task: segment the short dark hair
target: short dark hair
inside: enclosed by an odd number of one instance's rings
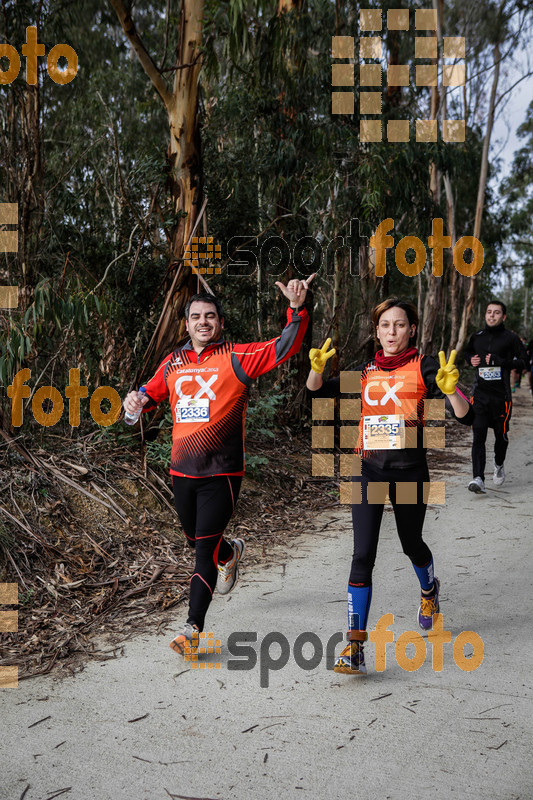
[[[505,303],[499,300],[490,300],[487,304],[487,309],[489,305],[498,305],[501,307],[503,315],[506,315],[507,311],[507,309]]]
[[[224,318],[224,311],[221,302],[213,295],[205,292],[192,295],[187,302],[184,311],[185,318],[188,320],[190,312],[190,307],[193,302],[201,302],[213,304],[215,307],[220,320]]]
[[[411,344],[415,344],[419,325],[419,318],[416,306],[410,302],[394,297],[390,297],[376,306],[373,310],[372,315],[372,320],[374,331],[374,335],[382,314],[392,308],[397,307],[405,311],[410,325],[415,325],[416,329],[414,334],[411,338]]]

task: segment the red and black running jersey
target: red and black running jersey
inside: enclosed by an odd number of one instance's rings
[[[244,475],[244,426],[250,385],[253,379],[271,370],[299,351],[308,325],[308,310],[288,308],[287,324],[280,336],[269,341],[244,344],[232,344],[222,339],[205,347],[199,355],[189,342],[165,358],[154,375],[145,385],[149,401],[142,411],[149,411],[164,399],[169,398],[173,417],[173,443],[171,457],[170,474],[191,477],[206,477],[216,475]]]
[[[404,366],[393,369],[379,369],[374,359],[356,367],[354,371],[361,372],[361,416],[355,452],[374,467],[383,469],[394,468],[407,468],[426,463],[426,451],[423,446],[424,400],[428,398],[439,399],[445,397],[437,385],[435,380],[439,365],[433,357],[416,353]],[[391,415],[401,418],[405,427],[405,445],[400,449],[365,449],[363,441],[364,422],[365,418],[379,418],[381,414],[384,420]],[[321,388],[314,392],[310,392],[311,397],[335,397],[340,395],[340,379],[337,377],[324,382]],[[470,408],[468,414],[457,421],[470,425],[473,418],[473,412]],[[448,400],[447,405],[454,412]]]
[[[421,461],[409,451],[421,445],[422,428],[424,421],[424,399],[429,398],[440,398],[444,396],[433,381],[439,365],[432,359],[416,353],[405,365],[392,370],[380,369],[374,359],[362,367],[361,376],[361,417],[355,453],[374,462],[380,461],[386,466],[404,467]],[[370,417],[379,419],[380,415],[399,417],[405,425],[405,447],[399,451],[382,451],[364,448],[363,439],[364,419]],[[423,358],[425,370],[423,376],[422,369]]]

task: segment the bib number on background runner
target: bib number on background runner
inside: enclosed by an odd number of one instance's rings
[[[396,450],[405,448],[405,428],[404,417],[401,415],[378,415],[374,416],[363,417],[363,446],[365,450]]]
[[[209,421],[209,399],[205,398],[201,399],[197,399],[189,397],[185,397],[178,400],[175,407],[175,417],[177,423],[184,422],[192,422],[199,423]]]
[[[479,367],[479,376],[484,380],[488,381],[501,380],[501,367],[497,366],[490,367]]]

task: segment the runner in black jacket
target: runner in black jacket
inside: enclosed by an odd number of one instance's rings
[[[488,428],[492,427],[495,433],[493,482],[497,485],[502,485],[505,479],[504,462],[508,444],[508,432],[512,406],[511,397],[510,374],[512,369],[523,370],[527,363],[527,354],[519,337],[514,333],[505,329],[506,305],[497,299],[488,304],[485,315],[486,327],[472,335],[464,354],[467,363],[476,368],[476,377],[473,393],[474,418],[472,455],[473,477],[468,486],[469,490],[478,493],[485,493],[484,474],[486,459],[485,445]]]

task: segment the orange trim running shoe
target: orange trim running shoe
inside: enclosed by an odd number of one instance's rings
[[[434,592],[432,595],[428,596],[421,594],[421,602],[418,611],[418,623],[421,629],[426,631],[432,629],[433,625],[433,617],[435,613],[439,613],[439,601],[440,581],[436,578],[434,578]]]
[[[239,573],[239,564],[245,552],[245,543],[242,539],[238,538],[232,541],[234,555],[232,559],[224,564],[218,564],[218,576],[217,589],[220,594],[224,595],[232,591],[238,581]]]
[[[169,644],[170,648],[180,655],[187,656],[197,654],[198,650],[199,630],[197,626],[186,622],[180,633]]]
[[[364,657],[363,641],[351,641],[342,651],[333,668],[336,673],[340,673],[354,675],[361,675],[367,673]]]

